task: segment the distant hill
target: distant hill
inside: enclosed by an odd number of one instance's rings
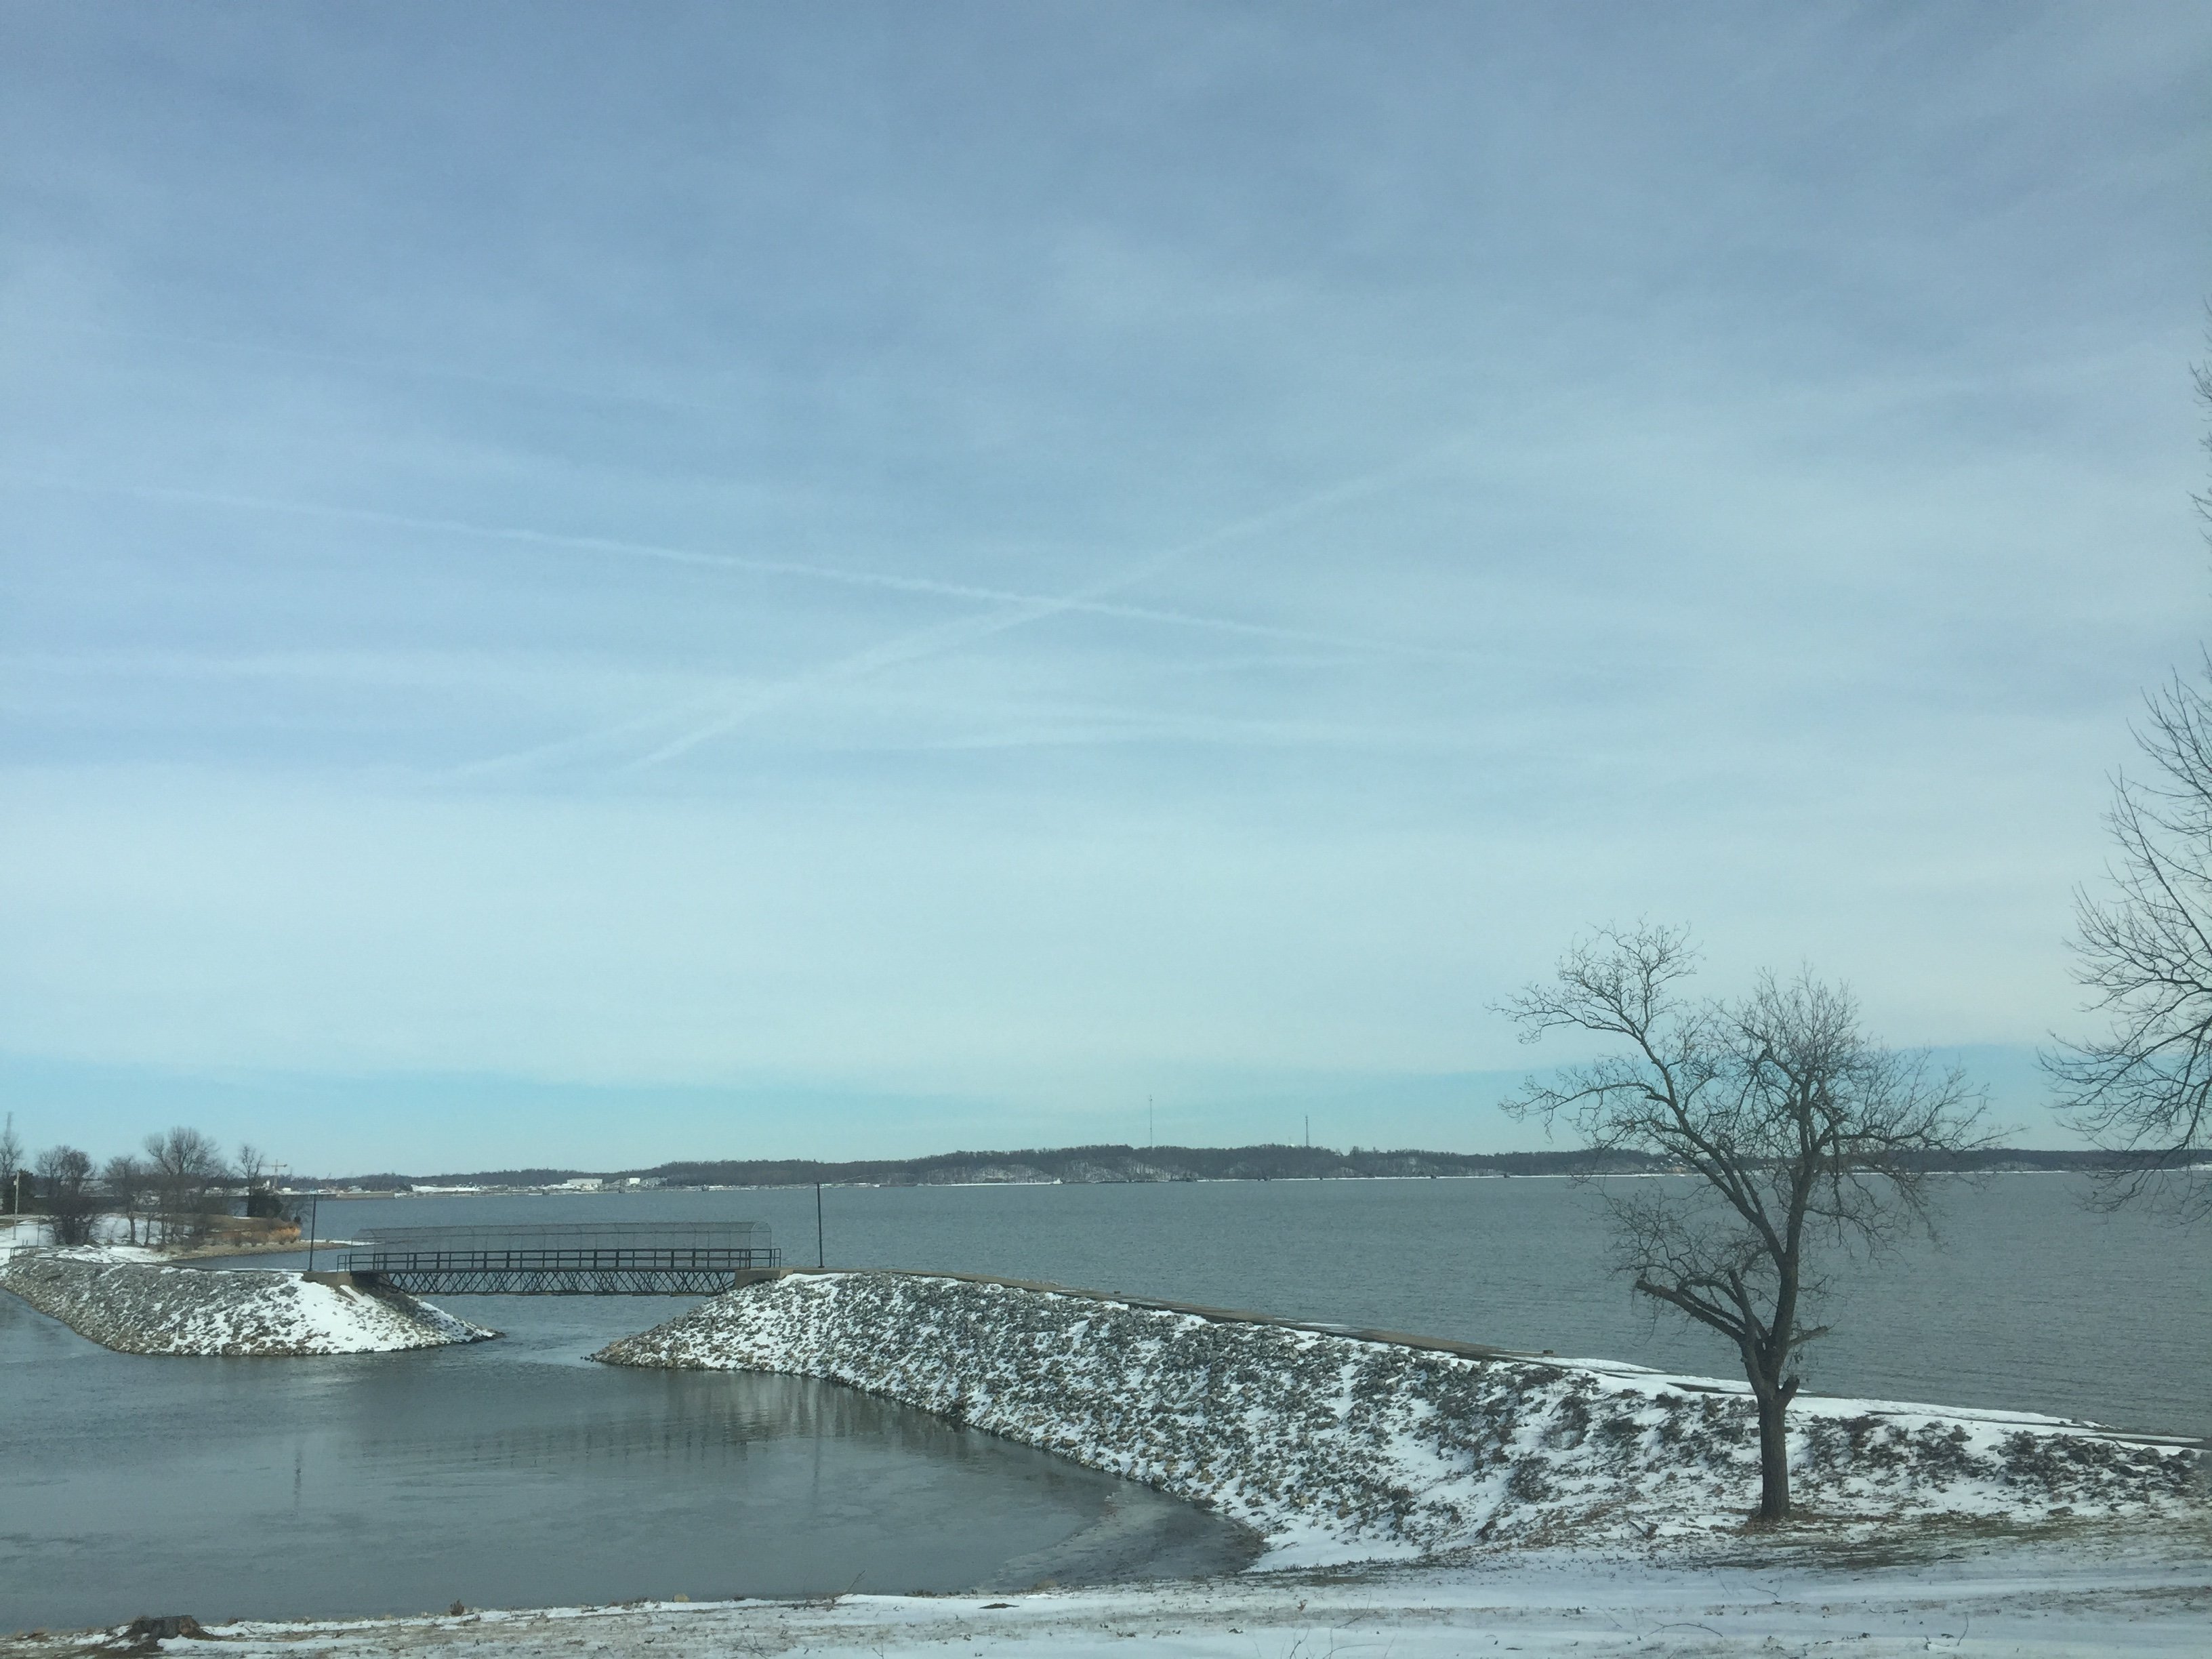
[[[1038,1182],[1109,1183],[1219,1180],[1251,1180],[1553,1174],[1591,1166],[1589,1153],[1550,1152],[1474,1155],[1411,1150],[1341,1152],[1329,1148],[1270,1144],[1232,1148],[1146,1147],[1111,1145],[1003,1152],[956,1152],[915,1159],[820,1163],[799,1160],[740,1160],[670,1164],[635,1173],[672,1185],[793,1185],[820,1182],[856,1184],[927,1185]],[[1610,1163],[1625,1170],[1647,1167],[1643,1160],[1616,1158]]]
[[[1472,1155],[1418,1150],[1349,1150],[1272,1144],[1224,1148],[1110,1145],[1000,1152],[953,1152],[919,1158],[840,1161],[769,1159],[678,1161],[644,1169],[597,1170],[544,1168],[409,1176],[389,1173],[347,1177],[344,1183],[368,1190],[400,1190],[420,1185],[544,1187],[580,1178],[641,1179],[668,1187],[848,1185],[917,1186],[1029,1182],[1117,1183],[1220,1180],[1331,1179],[1480,1176],[1525,1176],[1607,1171],[1634,1174],[1663,1168],[1657,1160],[1629,1155],[1598,1155],[1582,1150]],[[2117,1167],[2122,1160],[2099,1152],[1989,1149],[1931,1159],[1930,1167],[1964,1171],[2085,1170]]]

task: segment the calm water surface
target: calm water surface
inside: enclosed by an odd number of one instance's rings
[[[836,1386],[788,1378],[625,1370],[585,1364],[581,1355],[691,1304],[672,1298],[468,1297],[462,1310],[509,1334],[501,1340],[418,1353],[301,1359],[159,1358],[111,1353],[0,1294],[0,1630],[114,1623],[143,1612],[189,1612],[200,1618],[418,1612],[447,1607],[596,1603],[646,1596],[708,1597],[963,1589],[1233,1571],[1249,1558],[1243,1531],[1140,1486]]]
[[[1164,1185],[825,1189],[824,1245],[830,1264],[970,1271],[1704,1372],[1729,1374],[1735,1357],[1717,1339],[1641,1304],[1611,1273],[1595,1194],[1559,1179],[1167,1183]],[[2047,1412],[2148,1430],[2212,1436],[2212,1227],[2189,1233],[2135,1212],[2106,1217],[2084,1209],[2085,1182],[2070,1176],[2012,1176],[1942,1183],[1940,1247],[1915,1246],[1870,1267],[1838,1267],[1836,1295],[1822,1316],[1836,1334],[1806,1352],[1807,1386],[1826,1392]],[[815,1260],[815,1201],[811,1188],[570,1197],[366,1200],[325,1206],[326,1229],[515,1219],[758,1218],[770,1223],[793,1265]]]
[[[0,1295],[0,1628],[113,1621],[143,1611],[308,1614],[714,1595],[966,1588],[1222,1570],[1243,1559],[1241,1534],[1158,1495],[834,1386],[786,1379],[615,1370],[585,1364],[584,1354],[690,1305],[669,1298],[453,1298],[455,1310],[511,1334],[501,1341],[418,1354],[307,1360],[153,1359],[109,1353]],[[1488,1180],[827,1190],[823,1245],[830,1264],[966,1270],[1724,1375],[1731,1357],[1716,1340],[1643,1311],[1608,1274],[1594,1195],[1560,1181]],[[2212,1434],[2212,1234],[2086,1212],[2070,1177],[2018,1176],[1946,1184],[1945,1243],[1848,1273],[1829,1310],[1838,1334],[1808,1352],[1808,1386],[1831,1392],[2038,1410],[2160,1431]],[[765,1219],[795,1264],[814,1259],[814,1194],[786,1189],[580,1197],[428,1198],[325,1204],[322,1230],[511,1220]]]

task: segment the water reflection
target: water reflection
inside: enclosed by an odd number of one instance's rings
[[[0,1296],[0,1395],[9,1404],[0,1451],[0,1629],[113,1622],[145,1611],[188,1611],[201,1618],[331,1614],[622,1600],[647,1595],[813,1595],[848,1589],[948,1590],[996,1583],[1231,1569],[1249,1557],[1245,1534],[1156,1494],[885,1401],[811,1380],[738,1375],[625,1370],[576,1363],[608,1338],[675,1310],[661,1303],[503,1300],[492,1319],[512,1340],[423,1353],[314,1360],[156,1359],[108,1353]]]
[[[418,1462],[446,1468],[644,1461],[685,1466],[720,1467],[742,1462],[765,1443],[785,1440],[872,1438],[894,1452],[961,1462],[991,1455],[971,1433],[874,1397],[797,1377],[750,1377],[738,1389],[722,1373],[674,1372],[580,1380],[565,1374],[501,1376],[498,1390],[453,1399],[442,1375],[429,1372],[379,1390],[349,1426],[358,1452],[392,1469]]]

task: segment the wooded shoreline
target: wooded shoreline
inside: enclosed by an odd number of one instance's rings
[[[1184,1181],[1567,1176],[1590,1173],[1664,1173],[1663,1161],[1643,1155],[1571,1150],[1476,1154],[1408,1149],[1349,1149],[1270,1144],[1222,1148],[1111,1145],[1050,1149],[954,1152],[915,1158],[862,1160],[747,1159],[676,1161],[647,1168],[615,1170],[532,1168],[410,1175],[386,1172],[324,1178],[326,1182],[367,1191],[403,1191],[416,1186],[545,1186],[577,1179],[672,1187],[793,1187],[816,1184],[910,1186],[1064,1182],[1101,1184]],[[1928,1170],[1961,1173],[2100,1173],[2138,1167],[2142,1158],[2104,1151],[1986,1148],[1930,1157]]]

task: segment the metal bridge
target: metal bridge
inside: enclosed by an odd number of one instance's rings
[[[521,1294],[608,1295],[717,1294],[772,1276],[782,1262],[765,1224],[744,1222],[552,1224],[535,1227],[472,1226],[368,1230],[368,1245],[340,1253],[341,1269],[359,1279],[417,1295]]]

